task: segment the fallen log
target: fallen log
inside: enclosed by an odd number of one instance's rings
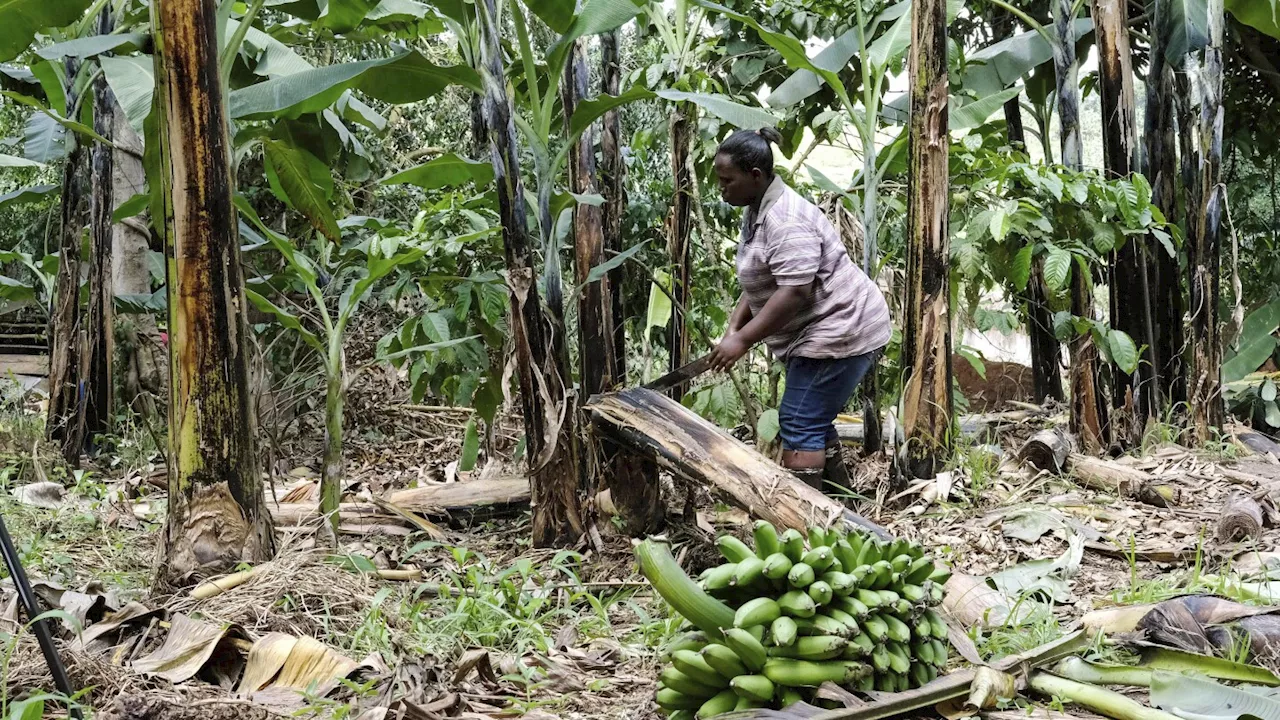
[[[1180,490],[1172,485],[1160,482],[1146,472],[1111,461],[1072,452],[1067,463],[1072,473],[1088,487],[1121,496],[1136,499],[1147,504],[1159,507],[1170,507],[1178,504],[1180,500]]]
[[[1280,444],[1265,435],[1252,430],[1240,430],[1235,433],[1236,439],[1252,452],[1261,455],[1272,455],[1280,459]]]
[[[885,538],[889,537],[883,528],[847,509],[842,504],[800,481],[788,472],[713,424],[662,394],[640,388],[593,396],[586,406],[596,426],[622,445],[655,458],[657,462],[683,477],[715,487],[750,514],[769,521],[780,528],[803,530],[814,524],[825,526],[838,522],[857,527]]]
[[[527,477],[515,476],[456,483],[437,484],[388,492],[378,503],[342,503],[339,507],[339,515],[348,528],[409,525],[421,530],[423,524],[406,517],[405,512],[430,517],[449,517],[474,514],[489,517],[527,506],[531,497]],[[296,526],[304,524],[320,516],[318,502],[277,503],[267,502],[277,526]]]
[[[1067,462],[1072,450],[1072,441],[1065,431],[1055,428],[1037,431],[1023,445],[1018,454],[1019,459],[1039,470],[1060,474],[1066,469]]]
[[[1257,538],[1261,536],[1265,518],[1261,506],[1250,496],[1240,493],[1235,493],[1228,500],[1221,512],[1217,526],[1217,534],[1220,539],[1227,542]]]

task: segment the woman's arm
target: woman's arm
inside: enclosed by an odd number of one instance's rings
[[[711,364],[712,368],[718,370],[726,370],[739,360],[752,346],[780,330],[801,310],[810,296],[812,282],[803,286],[779,286],[758,314],[750,319],[742,329],[726,336],[713,352]],[[734,316],[739,313],[735,308]]]

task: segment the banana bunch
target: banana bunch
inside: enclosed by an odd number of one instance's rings
[[[810,527],[807,536],[791,528],[780,535],[772,524],[759,520],[754,529],[755,549],[729,534],[716,541],[727,562],[704,572],[696,583],[679,568],[664,545],[648,540],[636,546],[642,571],[668,603],[697,629],[674,638],[664,649],[657,702],[675,720],[700,720],[735,710],[786,706],[801,700],[811,701],[818,686],[829,681],[851,690],[900,692],[931,682],[948,660],[947,626],[932,608],[943,601],[942,585],[951,574],[924,555],[922,547],[901,539],[887,543],[867,535]]]

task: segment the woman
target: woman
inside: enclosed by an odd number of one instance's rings
[[[817,207],[800,196],[775,174],[772,145],[781,139],[777,131],[768,127],[759,131],[737,131],[718,147],[715,163],[721,194],[728,204],[746,208],[735,264],[742,291],[724,337],[713,352],[712,368],[725,371],[762,340],[786,368],[785,390],[778,413],[784,466],[811,486],[821,489],[823,477],[844,489],[849,484],[833,422],[892,336],[888,306],[875,284],[852,263],[837,231]]]

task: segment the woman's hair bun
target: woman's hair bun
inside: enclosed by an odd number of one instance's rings
[[[766,141],[775,145],[781,145],[782,137],[779,131],[773,127],[768,126],[760,128],[755,132],[759,135],[766,140]]]

